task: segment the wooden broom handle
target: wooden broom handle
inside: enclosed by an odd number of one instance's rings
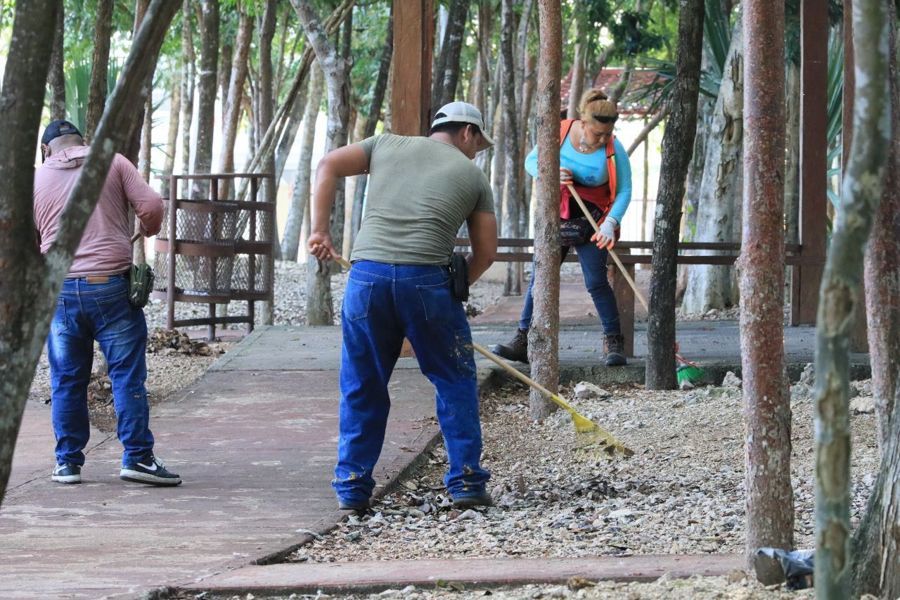
[[[649,307],[647,302],[643,295],[638,289],[635,282],[628,272],[616,253],[612,248],[606,249],[620,270],[622,274],[645,309],[649,314]],[[596,232],[599,233],[599,227],[582,199],[571,183],[566,183],[567,187],[574,198]]]

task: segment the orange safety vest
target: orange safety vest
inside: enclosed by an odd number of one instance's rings
[[[614,142],[615,137],[611,136],[606,146],[607,168],[609,178],[608,183],[597,187],[586,187],[576,184],[572,184],[583,200],[588,201],[600,208],[606,215],[615,200],[617,187],[617,177]],[[561,218],[568,218],[568,208],[570,196],[567,186],[561,186],[560,203]],[[575,120],[571,119],[561,120],[560,137],[560,147],[563,144]]]

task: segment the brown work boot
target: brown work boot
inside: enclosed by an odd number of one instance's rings
[[[528,329],[519,329],[511,341],[506,344],[498,344],[492,347],[492,351],[496,354],[508,360],[528,363],[527,349],[528,343],[527,339]]]
[[[624,346],[624,336],[620,334],[608,335],[605,338],[605,349],[606,355],[605,362],[606,366],[623,366],[627,364]]]

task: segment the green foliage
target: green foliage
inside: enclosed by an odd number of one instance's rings
[[[69,118],[82,132],[85,128],[86,116],[88,103],[91,69],[91,61],[85,61],[73,65],[65,70],[66,112]],[[119,62],[111,59],[108,70],[107,79],[107,98],[111,94],[116,84],[121,68]]]
[[[386,1],[357,5],[353,14],[353,66],[351,72],[351,85],[352,103],[362,116],[369,117],[367,113],[371,103],[374,86],[378,76],[390,14],[390,3]],[[463,73],[463,59],[461,55],[461,73]],[[472,11],[477,10],[473,3]],[[471,22],[471,13],[468,18]]]

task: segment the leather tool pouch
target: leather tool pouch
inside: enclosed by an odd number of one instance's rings
[[[469,297],[468,268],[468,264],[465,255],[458,253],[454,253],[451,257],[450,268],[450,283],[451,293],[453,297],[461,302],[467,301]]]
[[[147,264],[132,264],[129,273],[129,282],[128,299],[130,304],[136,308],[143,308],[147,303],[153,287],[154,279],[154,274],[151,267]]]

